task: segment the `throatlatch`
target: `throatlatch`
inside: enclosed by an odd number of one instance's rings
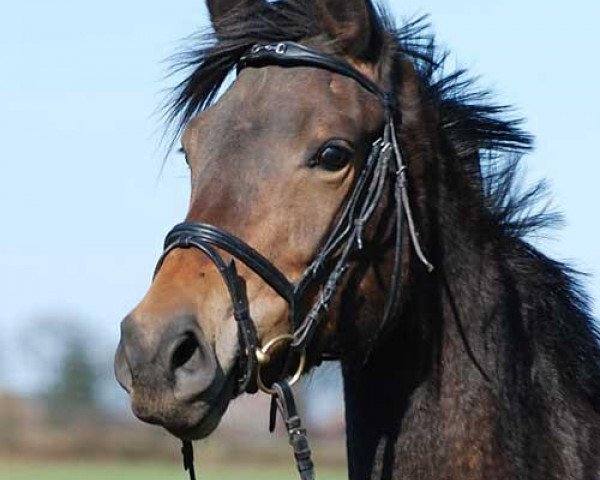
[[[304,370],[307,347],[311,342],[323,316],[329,308],[349,268],[351,253],[363,249],[365,229],[384,197],[386,185],[391,185],[395,211],[394,265],[379,334],[384,332],[389,319],[396,313],[399,306],[404,219],[415,255],[428,271],[433,270],[421,247],[410,205],[407,184],[406,166],[397,136],[397,125],[401,120],[394,93],[385,91],[345,61],[313,50],[293,42],[281,42],[276,44],[256,45],[240,58],[237,67],[238,73],[246,68],[259,68],[275,65],[283,67],[312,67],[327,70],[353,79],[382,102],[385,112],[385,120],[381,137],[375,141],[336,223],[313,262],[297,282],[293,283],[267,259],[239,238],[215,226],[198,223],[184,223],[175,227],[166,237],[164,253],[158,263],[157,273],[169,252],[181,248],[195,248],[203,252],[217,267],[229,291],[238,328],[240,354],[237,393],[255,393],[259,388],[272,396],[270,430],[274,430],[276,410],[280,412],[284,420],[299,472],[302,480],[313,480],[315,475],[306,433],[299,418],[291,387],[300,377]],[[227,264],[220,255],[219,250],[227,252],[254,272],[287,302],[292,333],[272,340],[261,350],[255,325],[251,318],[244,280],[238,275],[234,261]],[[283,340],[290,344],[287,366],[291,365],[293,359],[301,359],[298,368],[291,379],[282,379],[269,386],[264,385],[260,376],[261,365],[269,361],[268,351]],[[299,307],[306,304],[306,290],[316,284],[322,285],[316,301],[303,317]],[[184,467],[189,471],[191,480],[195,480],[191,442],[183,442]]]

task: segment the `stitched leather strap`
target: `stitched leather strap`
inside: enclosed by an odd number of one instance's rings
[[[194,455],[193,446],[190,441],[183,441],[181,450],[183,458],[183,462],[184,470],[188,472],[190,480],[196,480],[196,477],[194,463]]]
[[[318,52],[294,42],[280,42],[275,44],[257,45],[253,46],[250,51],[241,58],[238,64],[238,72],[248,67],[262,67],[270,65],[275,65],[287,67],[300,67],[304,66],[321,68],[354,79],[367,90],[381,98],[384,103],[388,101],[386,94],[382,89],[352,66],[339,58]]]
[[[232,255],[241,261],[258,275],[289,303],[294,303],[294,287],[276,267],[262,255],[243,241],[229,233],[215,226],[201,223],[183,223],[176,226],[167,236],[165,242],[165,250],[171,248],[173,244],[184,246],[187,238],[192,241],[210,245],[221,249]]]
[[[273,384],[273,388],[276,392],[273,398],[271,417],[272,426],[274,429],[273,416],[274,411],[273,407],[276,405],[284,421],[288,435],[288,439],[293,451],[298,471],[302,480],[315,480],[315,474],[314,465],[311,457],[312,453],[310,448],[306,431],[303,427],[297,409],[292,390],[287,382],[281,381]]]

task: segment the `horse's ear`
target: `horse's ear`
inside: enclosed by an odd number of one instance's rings
[[[250,11],[265,3],[265,0],[207,0],[207,5],[213,27],[218,34],[226,22],[222,21],[227,18],[231,18],[231,14],[237,11],[240,15],[247,16]]]
[[[371,0],[315,0],[316,15],[324,32],[332,39],[339,50],[356,57],[371,59],[377,57],[381,45],[377,34],[375,21],[376,13]]]

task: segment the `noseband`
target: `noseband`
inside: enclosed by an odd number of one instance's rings
[[[297,282],[292,282],[266,258],[242,240],[216,226],[199,223],[183,223],[175,227],[166,237],[164,251],[155,270],[157,274],[165,259],[173,250],[194,248],[199,250],[211,260],[221,274],[232,301],[234,317],[238,325],[240,353],[237,393],[255,393],[259,388],[274,396],[272,415],[277,405],[284,417],[302,479],[312,479],[314,474],[307,441],[296,412],[289,381],[284,377],[270,387],[261,383],[259,363],[266,361],[265,349],[260,348],[256,327],[250,313],[245,281],[237,272],[235,261],[226,262],[218,251],[224,251],[239,261],[265,281],[288,305],[291,334],[283,337],[291,343],[286,367],[299,360],[301,365],[294,378],[299,377],[304,367],[303,357],[317,330],[320,320],[327,311],[349,267],[351,253],[362,250],[364,231],[382,199],[388,179],[393,183],[395,210],[394,264],[380,331],[398,309],[400,291],[403,223],[405,219],[415,253],[428,270],[434,269],[423,254],[416,231],[408,197],[406,170],[396,132],[396,120],[399,116],[394,93],[385,91],[345,61],[310,49],[293,42],[282,42],[277,44],[255,45],[238,61],[237,70],[270,66],[319,68],[351,78],[382,101],[385,111],[385,122],[382,135],[373,143],[370,153],[358,174],[353,189],[341,210],[337,222],[313,261]],[[305,313],[307,287],[320,285],[320,291],[311,308]],[[184,451],[186,467],[193,474],[190,444],[185,444]]]

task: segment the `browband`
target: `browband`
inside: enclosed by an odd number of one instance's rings
[[[367,90],[377,96],[388,106],[392,97],[385,92],[381,88],[351,65],[342,59],[315,51],[294,42],[281,42],[274,44],[256,44],[240,59],[237,69],[239,72],[248,67],[261,67],[272,65],[287,67],[295,67],[310,66],[320,68],[352,78]]]

